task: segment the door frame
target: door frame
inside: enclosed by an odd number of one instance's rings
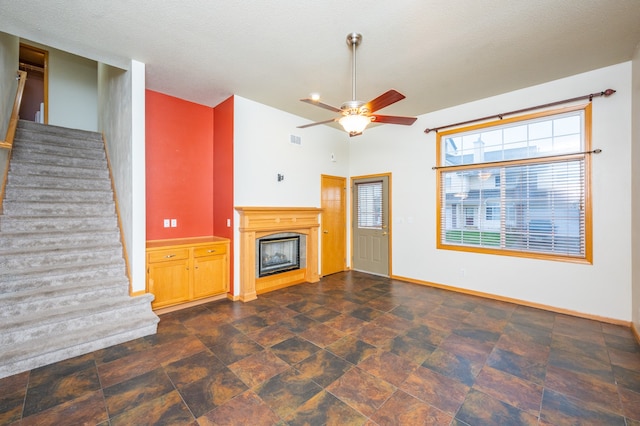
[[[391,279],[393,275],[392,264],[393,255],[392,248],[393,229],[392,224],[393,223],[392,216],[392,172],[387,172],[385,173],[371,174],[367,175],[351,176],[350,179],[350,191],[349,191],[351,199],[349,203],[350,225],[348,228],[348,233],[350,241],[350,262],[349,269],[353,269],[354,261],[354,240],[353,231],[356,218],[353,210],[354,204],[353,198],[355,181],[362,179],[381,178],[386,177],[388,180],[388,194],[387,192],[388,206],[388,275]]]
[[[43,73],[43,95],[44,111],[43,123],[48,125],[48,112],[49,108],[48,95],[48,83],[49,79],[48,75],[49,65],[49,51],[26,43],[20,42],[19,45],[19,49],[22,50],[22,49],[29,50],[39,55],[43,55],[43,61],[42,65]]]

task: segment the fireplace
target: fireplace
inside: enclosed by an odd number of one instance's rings
[[[239,214],[240,250],[239,256],[240,272],[240,284],[239,293],[233,296],[234,300],[250,301],[256,299],[257,295],[289,286],[306,282],[319,282],[318,265],[318,242],[319,214],[322,209],[311,207],[235,207]],[[298,250],[299,268],[259,277],[259,264],[261,257],[259,240],[296,236],[300,237]],[[274,260],[281,258],[277,255]]]
[[[258,239],[258,255],[257,259],[258,267],[258,277],[262,277],[293,270],[300,268],[300,235],[293,236],[270,237]]]

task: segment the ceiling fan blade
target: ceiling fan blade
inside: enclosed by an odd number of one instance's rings
[[[322,124],[326,124],[332,122],[338,121],[340,118],[341,117],[336,117],[336,118],[308,124],[299,126],[296,127],[299,128],[305,128],[314,126]]]
[[[318,106],[325,109],[335,112],[341,113],[342,111],[341,109],[337,108],[309,98],[304,98],[306,99],[301,99],[302,102],[308,103],[312,105]]]
[[[373,123],[383,123],[392,124],[407,125],[411,125],[418,119],[415,117],[391,116],[382,115],[373,115],[374,118]]]
[[[366,104],[365,107],[372,113],[383,108],[401,100],[405,98],[405,96],[397,91],[393,89],[391,89]]]

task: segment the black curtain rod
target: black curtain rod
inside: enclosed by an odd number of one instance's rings
[[[546,156],[523,158],[525,159],[491,161],[493,162],[476,163],[460,165],[438,166],[433,166],[432,170],[448,169],[453,168],[458,168],[466,166],[476,166],[491,167],[497,164],[506,165],[504,164],[514,163],[518,162],[519,163],[523,160],[541,160],[558,158],[576,155],[581,155],[600,154],[603,150],[598,148],[588,151],[577,152],[565,154],[559,154]]]
[[[591,102],[594,97],[604,96],[607,97],[615,93],[617,90],[607,89],[606,90],[598,93],[594,93],[582,96],[564,100],[550,103],[527,108],[494,115],[456,123],[434,128],[427,128],[424,132],[428,134],[432,131],[436,132],[442,129],[463,125],[495,118],[503,119],[504,116],[516,114],[530,111],[544,108],[587,99]]]

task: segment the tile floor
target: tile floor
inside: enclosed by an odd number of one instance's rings
[[[533,425],[640,425],[640,348],[628,328],[353,272],[324,277],[319,283],[299,285],[259,296],[258,300],[248,303],[219,301],[162,316],[157,334],[0,380],[0,424],[45,425],[317,425]]]

